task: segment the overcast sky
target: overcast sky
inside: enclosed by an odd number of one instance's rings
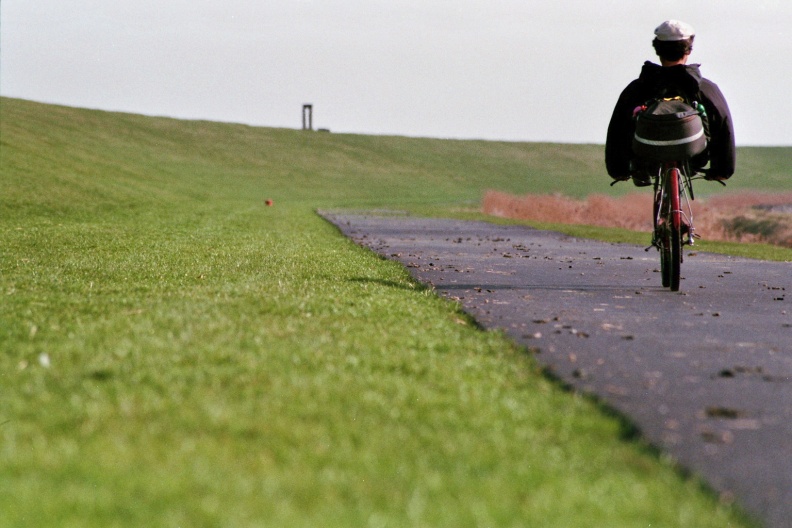
[[[637,75],[644,60],[656,60],[651,45],[654,28],[665,19],[678,18],[694,26],[698,35],[691,62],[702,63],[702,73],[720,86],[732,108],[738,145],[792,145],[792,0],[222,0],[1,0],[0,5],[0,95],[68,105],[185,118],[238,122],[266,126],[300,128],[302,104],[314,104],[314,126],[341,132],[458,138],[603,143],[610,114],[620,91]]]

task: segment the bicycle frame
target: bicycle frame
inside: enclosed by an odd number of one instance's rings
[[[695,233],[693,218],[693,212],[691,203],[695,198],[693,192],[691,170],[686,162],[664,162],[657,175],[653,176],[654,186],[654,209],[653,226],[658,227],[663,219],[659,216],[665,209],[675,229],[681,229],[688,237],[682,241],[683,245],[694,245]],[[676,178],[677,188],[676,195],[679,199],[675,199],[674,194],[669,188],[669,180],[673,178],[672,171],[676,170]]]

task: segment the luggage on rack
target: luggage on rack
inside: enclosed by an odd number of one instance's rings
[[[703,152],[707,146],[707,137],[705,124],[706,114],[702,105],[695,103],[689,104],[680,97],[661,98],[636,108],[634,112],[635,124],[635,133],[632,144],[633,152],[637,157],[654,161],[679,161],[686,160]]]

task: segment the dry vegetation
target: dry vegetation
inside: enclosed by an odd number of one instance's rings
[[[517,196],[495,191],[487,191],[483,201],[483,212],[495,216],[524,219],[545,222],[616,227],[639,231],[649,231],[651,227],[652,192],[635,193],[619,198],[593,194],[583,201],[558,194]],[[792,248],[792,193],[775,193],[744,192],[696,200],[692,203],[696,232],[705,239],[727,241],[762,242]],[[782,205],[791,205],[785,212],[779,212]]]

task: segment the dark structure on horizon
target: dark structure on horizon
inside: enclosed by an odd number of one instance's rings
[[[312,121],[312,104],[304,104],[302,111],[302,130],[313,130]]]

